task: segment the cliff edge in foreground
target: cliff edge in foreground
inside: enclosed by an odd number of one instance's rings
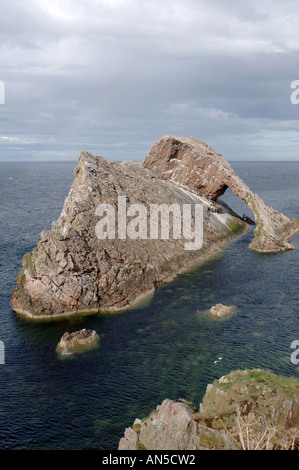
[[[119,450],[262,450],[273,450],[277,449],[286,450],[299,449],[299,379],[278,376],[268,371],[256,370],[234,371],[209,384],[199,410],[194,405],[183,400],[172,400],[166,399],[144,420],[136,419],[132,427],[126,429],[124,436],[119,443]]]

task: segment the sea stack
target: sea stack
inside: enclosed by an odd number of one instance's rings
[[[154,145],[147,155],[143,163],[128,161],[117,163],[83,151],[79,156],[73,183],[57,221],[52,223],[51,230],[41,232],[41,237],[34,250],[23,257],[23,266],[16,280],[17,284],[12,293],[12,308],[18,313],[33,319],[52,318],[85,313],[114,311],[127,308],[155,290],[156,286],[169,281],[183,271],[217,253],[229,242],[249,229],[250,225],[217,198],[229,187],[246,201],[256,217],[257,226],[251,247],[260,251],[281,251],[293,248],[287,239],[299,229],[299,221],[288,218],[265,205],[234,172],[224,158],[205,143],[196,139],[165,136]],[[149,231],[142,239],[139,235],[134,238],[134,231],[137,227],[136,218],[132,217],[134,211],[141,207],[150,215],[152,207],[173,207],[173,205],[191,207],[190,220],[194,225],[197,206],[202,207],[202,222],[203,244],[187,250],[185,231],[181,237],[151,237]],[[115,214],[115,225],[111,226],[106,238],[99,238],[97,230],[100,218],[99,206],[110,208]],[[127,209],[127,231],[131,223],[131,236],[124,231],[117,213],[120,203]]]

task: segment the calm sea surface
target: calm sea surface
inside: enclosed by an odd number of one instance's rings
[[[117,314],[97,315],[53,323],[33,324],[15,315],[10,306],[10,298],[15,279],[21,267],[22,256],[33,248],[39,239],[39,231],[51,228],[51,222],[57,219],[72,182],[75,163],[0,163],[0,316],[0,339],[5,345],[5,364],[0,366],[0,449],[116,449],[125,428],[132,424],[136,417],[144,418],[165,398],[184,398],[199,405],[208,383],[235,369],[254,368],[266,368],[278,374],[299,376],[299,367],[290,363],[291,341],[299,339],[299,292],[298,288],[299,234],[291,239],[297,249],[287,253],[262,255],[247,249],[253,234],[249,232],[228,246],[221,254],[202,265],[180,276],[174,281],[157,289],[151,301],[141,307]],[[231,163],[241,178],[271,206],[289,216],[299,218],[299,163]],[[100,348],[70,360],[59,360],[55,352],[55,347],[63,333],[86,327],[96,330],[101,337]],[[233,317],[224,321],[211,320],[204,311],[219,302],[237,305],[237,311]],[[250,210],[229,191],[222,198],[237,212],[251,216]]]

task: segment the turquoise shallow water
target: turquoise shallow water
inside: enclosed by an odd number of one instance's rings
[[[0,218],[0,254],[1,306],[0,339],[5,343],[5,364],[0,366],[0,449],[115,449],[126,427],[132,424],[136,417],[145,417],[165,398],[185,398],[199,404],[208,383],[234,369],[260,367],[281,374],[299,376],[299,366],[292,365],[290,343],[299,338],[298,250],[299,235],[291,239],[297,250],[273,255],[256,254],[247,248],[253,235],[248,233],[231,244],[218,256],[180,276],[172,282],[157,289],[153,297],[141,307],[115,314],[96,315],[53,323],[33,324],[16,316],[9,306],[11,292],[24,253],[31,250],[39,239],[39,231],[50,228],[52,220],[57,218],[72,181],[75,163],[39,163],[15,164],[1,163],[0,168],[1,201]],[[246,183],[270,205],[290,216],[299,217],[298,163],[232,163],[233,167]],[[72,360],[59,360],[55,352],[56,345],[64,331],[72,331],[83,327],[95,329],[101,335],[100,348],[82,355]],[[231,318],[221,321],[210,318],[205,311],[217,302],[237,305],[237,311]],[[240,213],[250,214],[246,206],[228,191],[222,198]]]

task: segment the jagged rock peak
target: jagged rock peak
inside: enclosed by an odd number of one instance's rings
[[[230,241],[248,229],[248,223],[231,211],[225,203],[216,200],[228,186],[245,201],[255,214],[257,227],[251,247],[260,251],[282,251],[293,247],[287,240],[299,227],[298,220],[289,218],[266,206],[234,172],[228,162],[206,144],[195,139],[166,136],[154,145],[142,163],[125,161],[120,164],[86,152],[80,153],[75,171],[75,178],[57,221],[52,223],[51,230],[41,232],[41,238],[32,252],[23,256],[23,266],[16,280],[18,285],[13,289],[11,304],[14,310],[31,318],[52,317],[85,313],[114,311],[130,307],[145,295],[153,292],[156,286],[169,281],[191,266],[217,253]],[[197,244],[186,250],[186,237],[151,237],[146,218],[145,237],[134,236],[135,224],[128,237],[129,224],[126,215],[124,232],[120,234],[119,211],[120,199],[126,208],[135,204],[141,205],[148,219],[153,205],[161,207],[185,206],[192,207],[192,218],[195,222],[195,208],[202,210],[202,222],[203,244]],[[104,205],[114,209],[115,236],[99,237],[96,228],[100,222],[98,208]],[[182,223],[175,223],[175,229],[181,228]],[[161,215],[160,220],[164,222],[167,217]]]
[[[248,224],[226,207],[216,206],[214,202],[156,176],[153,172],[136,162],[125,161],[120,164],[83,151],[79,156],[73,184],[65,201],[59,219],[52,223],[51,230],[41,232],[41,238],[32,252],[25,255],[23,259],[23,267],[16,280],[17,284],[12,293],[12,307],[18,313],[31,318],[58,317],[75,314],[113,311],[130,307],[145,295],[153,292],[156,286],[171,280],[187,268],[220,251],[228,242],[248,229]],[[199,249],[186,250],[184,238],[150,238],[143,239],[118,236],[119,197],[127,209],[133,204],[141,204],[148,215],[153,205],[164,205],[169,207],[173,204],[180,206],[186,204],[194,209],[197,204],[203,208],[203,246]],[[97,210],[100,205],[108,205],[115,210],[115,236],[111,238],[99,238],[95,230],[100,219]]]

